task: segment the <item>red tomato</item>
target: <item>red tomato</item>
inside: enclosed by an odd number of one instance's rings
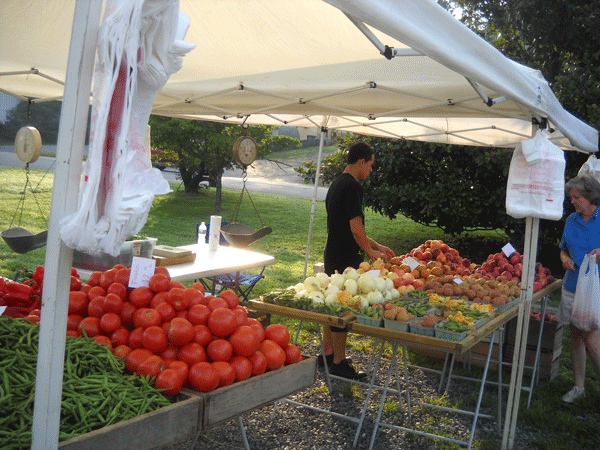
[[[255,352],[252,356],[248,358],[252,365],[252,376],[256,376],[265,373],[267,366],[267,360],[263,353],[259,351]]]
[[[210,297],[207,305],[210,310],[213,311],[218,308],[224,308],[228,310],[229,306],[226,300],[222,298],[216,297]]]
[[[102,288],[106,290],[114,281],[115,280],[115,276],[118,270],[114,268],[108,270],[103,272],[100,278],[100,282],[99,284]]]
[[[118,269],[115,275],[114,280],[115,283],[119,283],[127,287],[129,284],[130,273],[130,269],[128,268],[120,268],[122,269]]]
[[[80,335],[80,333],[76,330],[67,330],[66,335],[68,337],[79,337]]]
[[[176,288],[185,289],[185,286],[180,282],[174,281],[170,281],[170,289]]]
[[[170,281],[170,275],[167,268],[162,266],[156,266],[154,272],[156,274],[158,273],[166,275],[169,279]]]
[[[110,312],[120,314],[123,307],[123,302],[122,298],[118,295],[114,293],[109,293],[104,297],[103,304],[103,309],[105,313]]]
[[[168,331],[168,340],[173,344],[181,346],[186,344],[190,342],[194,339],[195,333],[193,326],[187,319],[181,318],[179,317],[175,317],[170,321],[170,325]]]
[[[162,327],[158,326],[150,326],[145,328],[142,336],[142,345],[150,350],[155,353],[161,352],[167,348],[168,342],[167,336],[165,332]]]
[[[161,352],[160,351],[159,356],[165,361],[165,365],[168,366],[169,364],[177,359],[177,355],[179,348],[179,347],[169,343],[165,349]]]
[[[139,376],[144,377],[148,377],[153,378],[157,376],[164,368],[164,363],[162,359],[157,355],[151,355],[142,361],[137,367],[136,372]]]
[[[90,291],[93,286],[90,285],[84,282],[79,290],[80,292],[84,292],[86,295],[86,297],[89,291]]]
[[[140,308],[134,315],[133,319],[133,323],[136,328],[139,327],[146,328],[152,326],[158,326],[162,323],[162,318],[160,314],[155,309],[147,308]]]
[[[124,327],[120,327],[113,331],[110,336],[113,347],[117,347],[120,345],[127,345],[129,341],[129,337],[130,333],[128,329]]]
[[[88,304],[87,309],[87,315],[100,318],[104,313],[104,302],[105,296],[97,296],[91,300]]]
[[[230,385],[235,381],[236,373],[234,368],[228,362],[222,361],[217,361],[212,363],[213,367],[217,372],[219,376],[219,387],[224,386]]]
[[[82,283],[79,277],[75,276],[71,276],[70,285],[70,291],[77,291],[81,288],[82,284]]]
[[[193,288],[201,292],[202,292],[203,296],[207,295],[206,294],[205,287],[200,283],[193,283],[191,286],[191,288]]]
[[[255,353],[259,349],[260,343],[256,334],[252,328],[248,326],[240,326],[233,332],[229,338],[229,341],[233,348],[234,354],[248,357]]]
[[[223,291],[219,294],[219,298],[222,298],[226,300],[230,309],[232,309],[236,307],[239,303],[239,299],[238,295],[232,290],[228,289]]]
[[[86,317],[81,320],[80,325],[80,330],[82,335],[84,334],[88,337],[95,337],[101,333],[100,322],[100,318],[91,316],[90,317]]]
[[[67,330],[78,330],[79,328],[80,323],[83,318],[84,317],[78,314],[70,314],[68,315],[67,324]]]
[[[213,361],[229,361],[233,354],[233,348],[230,342],[224,339],[215,339],[209,343],[206,349],[206,352],[209,358]]]
[[[132,303],[128,302],[124,302],[120,314],[121,321],[124,326],[128,326],[133,325],[133,316],[135,312],[137,309]]]
[[[142,337],[144,329],[140,327],[141,328],[136,328],[130,332],[128,340],[128,346],[134,349],[142,348]]]
[[[107,335],[109,335],[120,327],[121,327],[121,320],[118,314],[110,312],[102,315],[100,319],[100,326],[103,332]]]
[[[127,357],[132,350],[129,346],[123,344],[113,348],[113,354],[117,357],[125,361]]]
[[[193,388],[201,392],[208,392],[213,390],[218,387],[220,379],[217,372],[210,362],[198,362],[191,366],[188,373],[188,380]]]
[[[178,394],[182,387],[183,383],[181,379],[179,374],[173,369],[166,368],[160,372],[157,376],[154,384],[156,389],[162,390],[163,394],[168,395],[174,395]]]
[[[88,299],[91,300],[96,297],[99,296],[103,296],[107,295],[105,289],[98,285],[91,288],[88,293]]]
[[[127,370],[131,373],[135,373],[140,364],[147,358],[153,355],[151,351],[145,348],[138,348],[136,349],[132,349],[129,353],[126,358],[125,363]]]
[[[176,371],[181,381],[182,385],[184,385],[187,381],[188,377],[189,367],[184,361],[175,360],[175,361],[170,362],[167,367],[171,369]]]
[[[190,299],[184,295],[186,289],[182,288],[173,288],[168,291],[168,297],[167,301],[173,306],[176,311],[181,311],[186,310],[189,305]]]
[[[168,292],[157,292],[151,300],[150,307],[155,308],[158,304],[163,303],[168,303]]]
[[[155,273],[149,280],[149,288],[155,293],[168,291],[170,287],[170,282],[169,277],[164,274],[159,273]]]
[[[176,313],[176,317],[182,318],[187,320],[187,310],[182,310],[184,311],[177,311]]]
[[[247,319],[246,325],[250,326],[255,332],[258,336],[259,342],[262,342],[265,338],[265,333],[264,329],[262,325],[258,320],[252,318],[248,318],[250,319]]]
[[[236,373],[236,381],[242,381],[249,378],[252,374],[252,364],[248,358],[238,355],[234,355],[229,362],[235,371]]]
[[[39,324],[40,320],[40,316],[38,315],[34,315],[30,314],[25,317],[25,318],[31,322],[33,324]]]
[[[260,344],[259,350],[265,357],[267,361],[267,370],[269,371],[277,369],[283,365],[286,357],[285,353],[281,347],[274,341],[266,339]]]
[[[115,269],[117,271],[123,269],[127,268],[126,267],[125,265],[121,264],[117,264],[113,266],[112,269]]]
[[[94,337],[93,336],[93,340],[100,345],[103,345],[109,348],[111,352],[113,351],[113,347],[111,341],[109,337],[104,335],[98,335]]]
[[[302,361],[302,357],[300,349],[295,345],[294,344],[290,344],[284,348],[284,351],[286,356],[285,361],[285,365],[293,364]]]
[[[204,300],[204,294],[203,294],[199,291],[193,288],[188,288],[184,289],[183,295],[187,302],[188,306],[188,308],[192,305],[199,304],[203,304]]]
[[[177,359],[186,363],[190,367],[197,362],[201,362],[206,361],[207,357],[205,349],[199,343],[192,342],[187,344],[180,348],[177,355]]]
[[[79,291],[70,291],[69,295],[68,314],[82,314],[87,313],[88,297],[86,293]]]
[[[87,279],[87,284],[91,285],[92,287],[95,286],[99,286],[100,280],[100,278],[102,274],[102,272],[93,272],[90,276],[88,280]]]
[[[129,294],[129,301],[139,308],[148,307],[154,295],[154,293],[147,287],[139,287],[132,290]]]
[[[236,317],[237,326],[240,327],[238,326],[246,325],[247,317],[247,310],[243,307],[238,305],[238,306],[232,309]]]
[[[211,312],[207,306],[202,304],[195,304],[189,308],[188,313],[188,319],[193,325],[200,324],[206,324],[209,316]]]
[[[30,311],[29,315],[35,315],[39,317],[41,316],[41,310],[36,308]],[[549,321],[552,321],[548,319],[546,319]]]
[[[162,319],[163,323],[166,322],[170,321],[175,317],[176,313],[173,307],[168,303],[164,301],[161,303],[157,304],[154,308],[160,315]]]
[[[123,284],[115,281],[107,288],[107,294],[114,294],[120,297],[123,302],[127,299],[128,291],[126,285]]]
[[[194,341],[206,348],[213,339],[213,335],[208,326],[202,324],[198,324],[193,327],[195,332]]]
[[[265,339],[273,340],[283,349],[289,344],[290,338],[290,334],[288,329],[284,326],[280,324],[269,324],[265,329]]]
[[[211,312],[207,321],[207,324],[212,333],[216,336],[224,338],[228,336],[236,329],[237,325],[235,314],[233,311],[227,308],[217,308]]]

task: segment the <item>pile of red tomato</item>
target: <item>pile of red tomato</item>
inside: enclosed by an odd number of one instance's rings
[[[115,355],[125,360],[127,370],[140,376],[155,378],[155,387],[164,390],[166,395],[176,395],[184,385],[205,392],[303,360],[300,350],[290,342],[290,333],[284,325],[272,324],[264,328],[257,319],[249,318],[246,308],[240,305],[238,295],[230,290],[222,291],[219,296],[205,295],[204,286],[198,282],[186,288],[182,283],[171,281],[168,271],[162,267],[157,267],[148,287],[128,288],[130,269],[118,265],[104,272],[94,272],[89,280],[69,295],[67,334],[73,336],[86,335],[109,347]]]

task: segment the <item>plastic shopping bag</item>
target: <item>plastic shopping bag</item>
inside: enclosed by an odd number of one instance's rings
[[[586,175],[590,176],[594,178],[600,182],[600,160],[592,153],[582,166],[578,172],[578,175]]]
[[[534,138],[520,143],[514,150],[510,166],[507,184],[506,201],[506,208],[507,214],[515,218],[534,217],[551,220],[559,220],[563,217],[565,159],[563,151],[547,139],[544,131],[539,131]]]
[[[580,268],[576,289],[571,318],[571,323],[578,328],[584,331],[592,331],[600,328],[600,283],[598,265],[595,260],[595,256],[586,255]]]

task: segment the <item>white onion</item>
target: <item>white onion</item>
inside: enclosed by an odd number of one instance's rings
[[[346,279],[352,279],[356,280],[358,278],[359,274],[355,268],[351,267],[348,267],[344,270],[343,275],[344,275]]]
[[[304,280],[304,284],[306,289],[309,293],[316,290],[320,290],[320,284],[317,278],[313,276],[309,276]]]
[[[339,287],[333,284],[330,284],[325,290],[324,292],[325,296],[326,297],[332,294],[337,295],[341,290]]]
[[[338,302],[337,298],[337,294],[332,294],[334,293],[327,295],[325,298],[325,304],[330,305],[336,305]]]
[[[357,293],[358,289],[358,285],[355,279],[349,278],[344,282],[343,286],[343,290],[350,292],[350,294],[354,296]]]
[[[382,292],[386,290],[386,283],[385,278],[379,277],[378,277],[374,279],[375,287],[375,289]]]
[[[384,298],[381,292],[382,291],[374,290],[368,293],[367,295],[367,299],[370,305],[381,304],[384,302]]]
[[[330,281],[330,276],[323,272],[321,272],[315,275],[315,276],[319,282],[321,288],[326,288]]]
[[[388,277],[386,277],[385,280],[386,285],[385,288],[387,290],[393,290],[394,288],[394,284],[393,280]]]
[[[342,289],[345,279],[344,275],[340,274],[336,272],[336,273],[331,276],[330,279],[330,284],[336,286],[340,289]]]
[[[305,290],[299,291],[298,291],[294,297],[296,298],[307,297],[308,297],[308,291],[304,289]]]
[[[294,286],[293,287],[294,291],[297,293],[301,291],[305,290],[305,287],[303,283],[298,283]]]
[[[366,296],[360,296],[360,303],[361,309],[363,309],[369,307],[369,302]]]
[[[373,279],[370,275],[364,274],[358,278],[357,282],[359,290],[362,293],[367,294],[375,288],[375,284]]]
[[[324,301],[325,297],[322,292],[321,292],[317,290],[310,292],[308,295],[309,298],[313,300],[313,302],[317,299]]]

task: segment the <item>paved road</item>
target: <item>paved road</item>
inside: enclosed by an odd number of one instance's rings
[[[261,160],[248,167],[247,173],[246,186],[249,191],[304,198],[312,198],[314,194],[314,186],[305,184],[293,169],[301,164],[302,159],[282,162],[277,162],[266,160]],[[238,169],[226,171],[222,179],[223,187],[227,189],[243,189],[242,170]],[[0,146],[0,166],[13,167],[24,167],[23,163],[18,160],[11,146]],[[55,158],[41,155],[35,163],[30,164],[31,168],[42,170],[54,170]],[[162,175],[169,181],[177,181],[177,171],[165,170]],[[324,200],[326,193],[326,188],[320,187],[317,190],[317,200]],[[44,153],[53,151],[55,147],[45,146],[41,149]]]

